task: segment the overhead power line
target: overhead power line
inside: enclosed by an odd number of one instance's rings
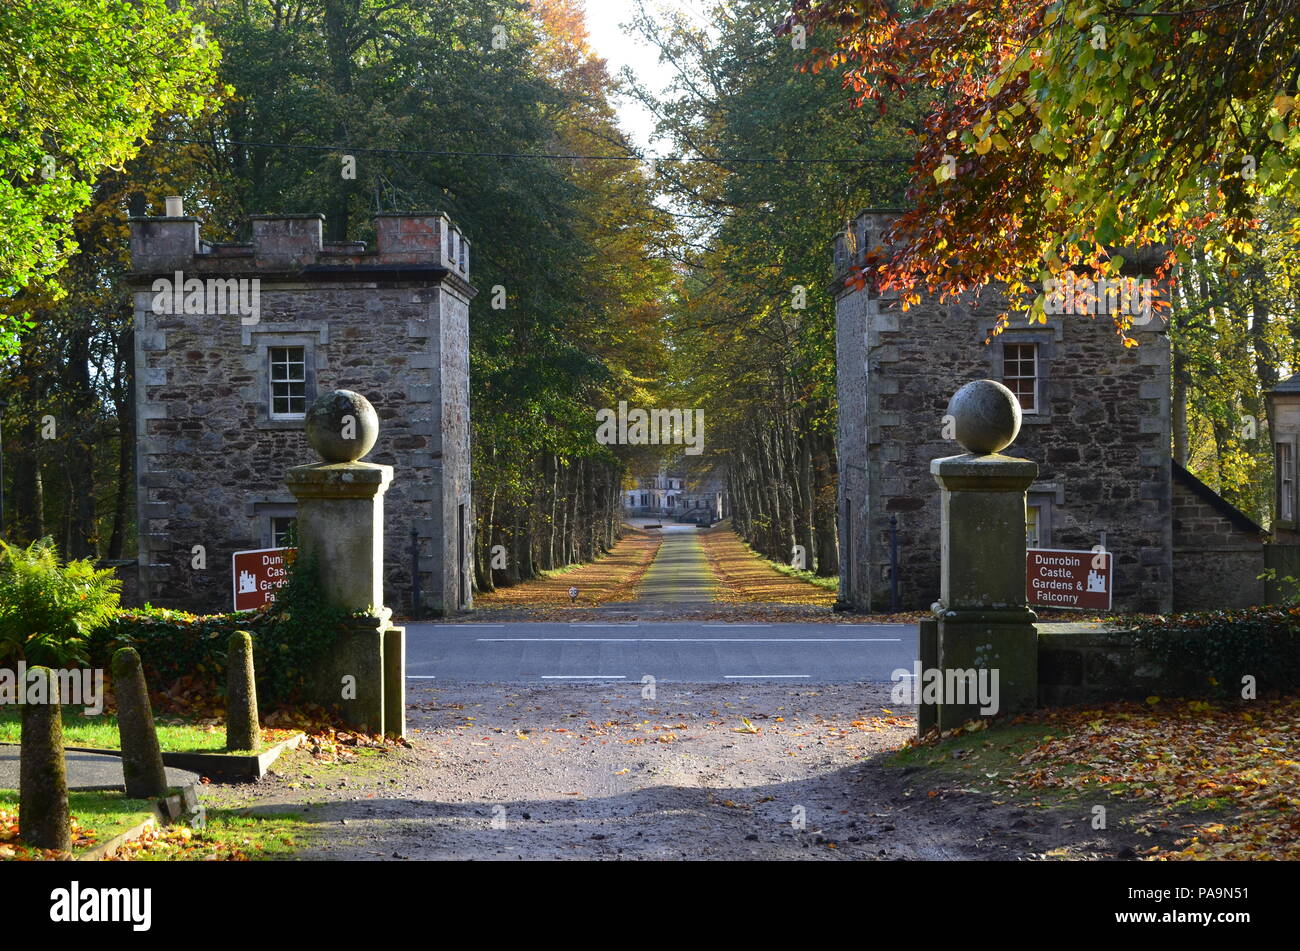
[[[346,154],[359,153],[453,157],[512,159],[654,162],[668,164],[708,163],[717,164],[800,164],[867,165],[899,165],[912,163],[911,158],[820,158],[761,156],[644,156],[631,153],[621,154],[588,154],[513,152],[384,148],[337,145],[261,142],[245,140],[173,138],[162,141],[184,144],[233,146],[256,148],[325,152]]]

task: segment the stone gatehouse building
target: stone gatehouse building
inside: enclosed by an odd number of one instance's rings
[[[135,378],[140,601],[198,611],[231,611],[233,551],[283,546],[292,537],[296,503],[283,483],[287,468],[318,460],[304,437],[305,413],[318,394],[339,388],[357,390],[374,405],[380,422],[378,441],[366,461],[394,466],[395,477],[385,497],[385,601],[399,612],[410,610],[413,542],[418,549],[418,579],[424,611],[440,614],[471,608],[472,532],[468,360],[469,244],[446,216],[435,213],[386,214],[375,217],[376,244],[323,242],[323,215],[269,215],[253,217],[251,244],[221,244],[202,240],[199,218],[185,216],[179,199],[168,199],[168,216],[131,218],[132,286],[135,304]]]
[[[1156,612],[1259,603],[1263,598],[1264,530],[1171,460],[1170,349],[1159,316],[1133,331],[1140,347],[1121,347],[1109,316],[1049,315],[1046,324],[1016,324],[985,344],[1005,303],[997,292],[939,302],[929,297],[903,311],[895,293],[845,286],[844,277],[868,249],[877,249],[896,211],[867,211],[834,243],[839,417],[838,446],[842,602],[856,611],[888,611],[891,601],[891,532],[897,532],[899,607],[906,610],[927,608],[938,599],[940,494],[929,461],[961,452],[956,443],[944,437],[943,419],[950,396],[963,384],[984,377],[1004,382],[1019,397],[1024,415],[1020,435],[1007,453],[1039,463],[1039,476],[1027,494],[1026,530],[1029,547],[1087,550],[1102,543],[1115,559],[1114,610]]]

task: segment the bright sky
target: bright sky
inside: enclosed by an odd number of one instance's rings
[[[657,95],[672,78],[673,70],[669,65],[659,63],[657,50],[638,36],[634,37],[621,29],[621,24],[629,23],[636,14],[637,0],[586,0],[586,18],[591,45],[597,54],[606,59],[610,74],[617,76],[624,66],[629,67],[640,82]],[[629,98],[616,99],[621,125],[637,145],[648,149],[654,126],[653,116]],[[701,25],[708,25],[707,0],[647,0],[647,8],[653,15],[664,9],[675,10]],[[661,151],[665,144],[659,143],[658,147]]]

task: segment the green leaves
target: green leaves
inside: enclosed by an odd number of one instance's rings
[[[0,296],[11,296],[30,284],[58,291],[49,279],[77,248],[71,239],[72,216],[89,202],[92,182],[101,169],[122,165],[137,153],[157,117],[168,113],[195,114],[205,101],[219,54],[214,43],[199,43],[188,6],[173,7],[163,0],[12,0],[0,6],[0,171]],[[18,322],[0,316],[0,352],[13,349]]]
[[[97,570],[90,559],[61,563],[52,539],[44,538],[23,549],[0,540],[0,664],[21,661],[58,668],[84,662],[87,638],[112,618],[117,610],[120,586],[111,569]]]

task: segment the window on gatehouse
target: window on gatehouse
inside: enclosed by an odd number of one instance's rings
[[[1038,413],[1038,356],[1036,344],[1016,343],[1006,343],[1003,352],[1003,383],[1017,398],[1024,413]]]
[[[1276,464],[1278,483],[1278,497],[1277,516],[1280,520],[1295,521],[1295,457],[1292,443],[1278,442],[1276,446]]]
[[[306,417],[306,363],[304,347],[269,347],[271,417],[281,419]]]
[[[275,548],[296,547],[296,518],[292,516],[273,516],[271,520],[271,547]]]

